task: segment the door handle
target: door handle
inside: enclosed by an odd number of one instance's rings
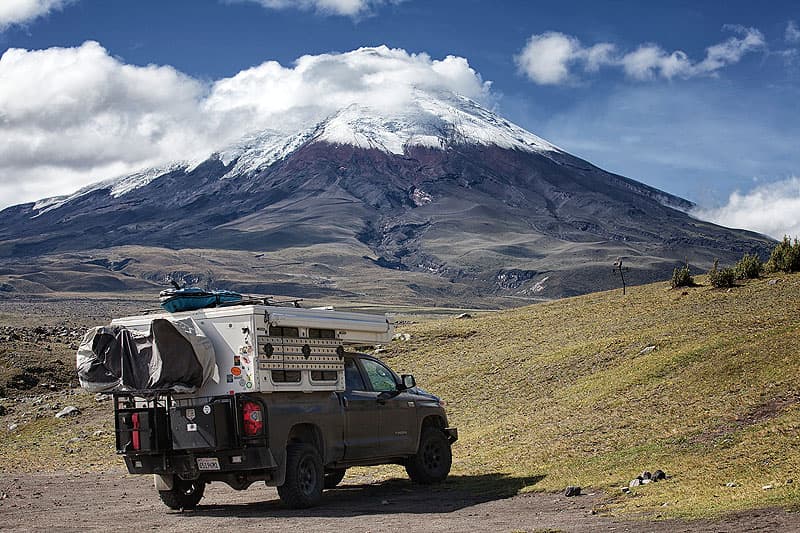
[[[349,401],[347,397],[343,396],[342,397],[342,403],[344,408],[347,408],[349,405]]]

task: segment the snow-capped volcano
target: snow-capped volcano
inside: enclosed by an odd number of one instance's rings
[[[241,290],[282,292],[273,272],[256,263],[243,270],[229,259],[199,264],[196,257],[170,269],[162,263],[175,255],[152,250],[198,249],[254,252],[257,258],[269,256],[274,265],[291,264],[292,294],[303,296],[304,290],[351,291],[369,295],[379,286],[385,297],[400,293],[464,303],[480,294],[548,297],[580,293],[614,286],[609,266],[618,256],[637,269],[640,282],[666,278],[677,262],[687,259],[701,265],[763,250],[769,243],[759,236],[699,222],[671,206],[686,209],[692,203],[625,177],[611,174],[569,154],[467,98],[445,92],[416,90],[411,100],[381,107],[354,102],[292,131],[269,129],[249,135],[198,162],[179,162],[98,183],[70,195],[12,207],[0,212],[0,259],[62,252],[72,262],[78,252],[92,249],[91,265],[113,265],[113,275],[155,280],[164,271],[179,272],[194,284],[202,280]],[[5,270],[16,276],[30,263]]]

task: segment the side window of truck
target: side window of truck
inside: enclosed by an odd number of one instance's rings
[[[345,374],[346,390],[358,390],[362,391],[366,390],[365,384],[358,368],[355,362],[352,358],[345,358]]]
[[[366,372],[368,378],[372,385],[374,391],[381,392],[393,391],[397,390],[397,384],[394,377],[387,367],[377,362],[370,359],[362,358],[361,362]]]

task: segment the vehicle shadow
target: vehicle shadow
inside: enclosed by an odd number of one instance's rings
[[[427,513],[447,513],[491,501],[503,499],[516,495],[521,489],[534,485],[543,479],[545,475],[517,477],[497,473],[497,474],[450,476],[444,483],[428,486],[412,484],[408,479],[390,479],[382,482],[361,484],[347,482],[334,489],[326,490],[319,506],[309,509],[289,509],[279,499],[245,504],[232,504],[216,505],[204,500],[192,513],[199,516],[278,517],[349,517],[374,514]]]

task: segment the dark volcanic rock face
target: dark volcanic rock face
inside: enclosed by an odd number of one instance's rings
[[[126,245],[153,249],[236,250],[267,254],[282,274],[296,274],[295,293],[336,294],[337,290],[349,291],[351,276],[383,278],[382,272],[392,272],[383,294],[389,294],[399,284],[421,297],[443,302],[463,302],[489,295],[554,297],[613,287],[618,283],[610,272],[613,261],[622,255],[634,271],[628,277],[635,283],[668,278],[674,266],[685,259],[705,269],[718,257],[723,264],[738,259],[744,252],[764,254],[771,241],[753,233],[723,228],[694,219],[676,208],[689,208],[691,203],[621,176],[611,174],[560,151],[528,151],[477,144],[457,144],[440,149],[410,146],[400,156],[383,150],[310,141],[264,169],[230,174],[237,160],[225,164],[216,156],[190,171],[183,168],[167,172],[143,186],[120,195],[111,195],[111,188],[99,188],[48,209],[27,204],[0,211],[0,257],[11,285],[13,276],[22,274],[20,263],[36,263],[36,257],[63,254],[66,264],[70,253],[91,252],[91,258],[80,256],[82,265],[129,278],[157,280],[172,271],[210,283],[243,289],[273,287],[274,280],[250,281],[229,264],[181,267],[159,265],[158,254],[139,257],[134,249],[122,257],[110,252]],[[93,271],[87,273],[84,286],[73,279],[71,288],[93,290]],[[279,258],[293,258],[281,267]],[[370,296],[368,287],[358,294]]]

